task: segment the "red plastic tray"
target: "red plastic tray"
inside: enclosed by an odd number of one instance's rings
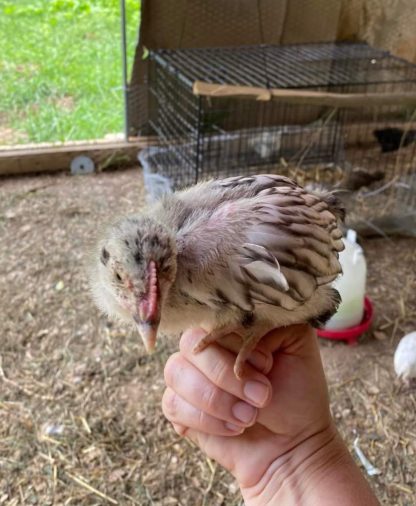
[[[364,302],[364,315],[361,323],[355,326],[344,329],[335,330],[317,329],[317,335],[322,338],[336,340],[342,340],[347,341],[349,345],[358,345],[358,339],[362,334],[368,330],[372,322],[373,318],[373,305],[370,299],[366,295]]]

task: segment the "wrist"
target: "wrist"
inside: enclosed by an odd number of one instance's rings
[[[286,453],[275,459],[269,466],[258,482],[253,486],[241,489],[246,506],[265,506],[278,504],[282,506],[294,505],[299,506],[324,506],[334,504],[335,498],[338,505],[377,505],[378,503],[365,480],[356,466],[335,427],[332,424],[320,432],[312,435],[303,440]]]

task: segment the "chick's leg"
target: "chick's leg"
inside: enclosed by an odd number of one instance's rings
[[[248,359],[251,353],[256,347],[262,336],[257,334],[248,334],[244,336],[241,336],[243,341],[242,347],[238,353],[234,366],[234,373],[236,377],[240,380],[244,378],[246,372],[245,368],[247,359]]]
[[[234,372],[236,376],[240,380],[244,378],[245,374],[245,368],[247,359],[249,358],[252,352],[257,346],[261,339],[274,327],[263,325],[259,325],[254,328],[249,329],[242,327],[241,330],[240,336],[242,340],[242,344],[237,356],[234,366]]]
[[[193,349],[193,352],[196,353],[203,351],[206,347],[218,341],[229,334],[234,333],[240,335],[238,331],[240,329],[234,325],[233,326],[229,325],[231,326],[226,326],[215,329],[208,333],[207,335],[200,339]]]

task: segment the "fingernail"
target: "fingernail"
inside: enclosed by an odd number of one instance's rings
[[[245,402],[237,402],[232,408],[232,412],[235,418],[246,424],[250,424],[254,421],[257,411],[257,409]]]
[[[266,384],[256,381],[249,381],[246,382],[243,390],[246,397],[251,401],[258,405],[263,405],[266,401],[269,395],[269,388]]]
[[[265,371],[269,364],[268,365],[269,360],[268,359],[264,353],[258,350],[254,350],[250,355],[248,359],[246,360],[258,370],[261,371]]]
[[[231,432],[240,433],[244,431],[244,427],[238,426],[228,422],[225,422],[224,424],[227,430],[230,430]]]

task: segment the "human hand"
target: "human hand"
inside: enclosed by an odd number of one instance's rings
[[[263,338],[251,361],[257,368],[248,366],[244,382],[237,380],[233,374],[234,354],[218,345],[213,345],[197,355],[192,352],[194,345],[205,332],[201,329],[185,332],[181,339],[179,352],[170,357],[165,368],[166,389],[162,404],[165,415],[173,424],[178,433],[189,437],[210,457],[216,460],[235,475],[242,488],[251,487],[263,476],[271,462],[314,435],[325,433],[331,426],[327,388],[315,334],[311,327],[303,324],[272,331]],[[257,400],[249,395],[257,394]]]
[[[165,368],[166,389],[162,403],[164,413],[179,434],[190,438],[209,456],[233,473],[240,486],[246,505],[286,504],[324,506],[336,503],[340,506],[374,506],[379,503],[348,453],[334,426],[330,415],[328,393],[315,332],[309,325],[295,325],[272,331],[264,337],[248,362],[247,375],[243,382],[236,379],[232,371],[236,355],[219,345],[212,345],[196,355],[191,351],[205,332],[201,329],[186,331],[180,340],[180,351],[170,357]],[[230,342],[222,343],[231,349],[236,349],[231,335]]]

